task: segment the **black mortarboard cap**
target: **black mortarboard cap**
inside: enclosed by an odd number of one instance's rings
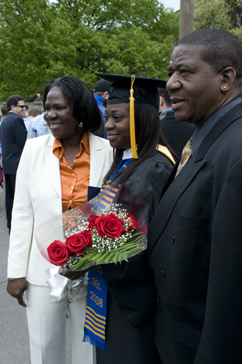
[[[166,80],[148,78],[140,77],[135,76],[135,80],[133,86],[134,91],[133,96],[135,100],[135,103],[143,103],[150,104],[154,106],[159,110],[159,97],[157,89],[158,87],[162,88],[166,87]],[[107,100],[107,104],[130,103],[130,96],[131,76],[122,75],[114,74],[110,74],[96,73],[96,75],[112,83],[109,89],[109,99]]]

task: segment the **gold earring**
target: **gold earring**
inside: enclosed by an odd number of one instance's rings
[[[84,127],[84,125],[81,121],[78,126],[79,128],[83,129]]]

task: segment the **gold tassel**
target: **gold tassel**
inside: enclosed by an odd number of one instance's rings
[[[134,159],[138,159],[138,157],[136,149],[136,142],[135,125],[135,121],[134,106],[134,102],[135,100],[133,96],[134,90],[133,91],[133,86],[135,79],[135,75],[133,75],[131,76],[131,80],[130,99],[130,138],[132,154],[132,158]]]

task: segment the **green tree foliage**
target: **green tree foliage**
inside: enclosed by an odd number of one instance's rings
[[[232,22],[229,14],[230,10],[229,4],[224,1],[216,0],[211,0],[207,1],[201,0],[195,0],[195,29],[212,28],[218,28],[228,30],[228,31],[232,29]]]
[[[210,28],[218,28],[227,30],[234,34],[242,41],[242,27],[241,29],[242,21],[242,0],[195,0],[195,29]]]
[[[97,79],[95,72],[130,74],[134,73],[138,76],[157,77],[162,78],[166,77],[166,70],[174,42],[178,39],[179,15],[163,7],[157,0],[92,0],[88,1],[74,0],[60,0],[54,3],[50,3],[46,0],[6,0],[0,2],[0,99],[5,100],[10,94],[18,93],[28,98],[29,94],[42,91],[45,84],[54,78],[65,75],[70,74],[83,80],[92,88]]]
[[[31,1],[7,1],[0,1],[0,71],[0,93],[1,99],[5,99],[9,94],[14,93],[26,94],[31,90],[38,90],[39,85],[37,80],[41,78],[42,73],[45,72],[45,56],[43,53],[43,46],[45,35],[50,29],[48,18],[47,5],[45,0]]]

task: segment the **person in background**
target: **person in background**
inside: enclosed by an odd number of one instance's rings
[[[44,135],[50,134],[51,132],[51,130],[46,122],[44,118],[44,111],[43,113],[33,118],[29,121],[28,130],[28,134],[27,138],[30,139],[38,137]]]
[[[105,112],[106,104],[107,101],[109,96],[109,88],[111,84],[108,81],[104,80],[100,80],[95,84],[94,89],[94,97],[102,114],[103,120],[103,122],[100,127],[96,132],[96,136],[97,135],[106,139],[107,139],[107,137],[106,132],[104,127],[106,122]]]
[[[41,95],[39,93],[35,93],[32,95],[30,95],[28,102],[41,101]]]
[[[38,106],[33,106],[29,108],[28,113],[29,117],[32,117],[33,118],[41,114],[42,113],[42,109]]]
[[[26,107],[24,114],[24,115],[23,119],[27,119],[28,117],[28,107]]]
[[[27,141],[18,169],[15,194],[8,261],[8,292],[17,299],[19,304],[27,308],[27,317],[30,341],[31,359],[31,364],[66,364],[66,348],[65,335],[66,315],[68,310],[72,329],[72,364],[94,364],[94,354],[92,346],[87,343],[82,343],[85,310],[86,306],[86,297],[78,298],[69,305],[66,290],[64,296],[57,302],[50,294],[50,289],[46,283],[49,277],[45,270],[56,268],[42,257],[36,242],[36,228],[43,222],[59,215],[63,212],[86,203],[89,186],[101,187],[103,179],[110,167],[113,158],[112,149],[107,141],[92,134],[100,126],[101,120],[100,112],[92,93],[85,83],[72,76],[64,76],[49,83],[46,88],[43,97],[45,112],[45,119],[51,130],[51,134]]]
[[[241,287],[242,267],[241,231],[242,211],[241,187],[242,183],[242,105],[241,101],[242,71],[242,48],[238,39],[226,30],[208,28],[195,31],[180,39],[173,50],[168,69],[167,89],[170,96],[177,121],[191,123],[196,126],[196,131],[185,146],[181,159],[172,172],[168,181],[166,190],[161,199],[151,222],[148,234],[148,244],[149,266],[153,273],[158,296],[155,323],[155,339],[162,364],[242,364],[242,291]]]
[[[0,142],[0,187],[3,188],[3,178],[2,161],[2,152],[1,139]],[[6,102],[2,104],[1,109],[2,118],[1,119],[0,125],[1,127],[1,123],[4,119],[8,112],[7,108],[7,104]]]
[[[33,118],[42,114],[42,110],[37,106],[33,106],[29,108],[28,113],[28,117],[25,117],[24,120],[25,125],[28,132],[29,127],[29,124],[30,122]]]
[[[164,88],[158,88],[158,91],[160,99],[160,112],[159,116],[160,120],[160,126],[163,134],[167,142],[177,155],[179,158],[183,148],[186,143],[192,135],[195,132],[196,128],[194,124],[184,122],[182,123],[178,122],[175,118],[173,109],[172,108],[172,103],[169,96],[168,91]]]
[[[24,124],[23,117],[25,109],[24,98],[19,95],[13,95],[8,98],[7,102],[7,106],[8,114],[4,119],[1,124],[1,133],[2,155],[2,160],[3,168],[5,179],[5,200],[6,206],[7,226],[10,232],[11,226],[11,218],[15,187],[16,172],[18,167],[19,162],[22,152],[27,136],[27,132],[26,128]]]

